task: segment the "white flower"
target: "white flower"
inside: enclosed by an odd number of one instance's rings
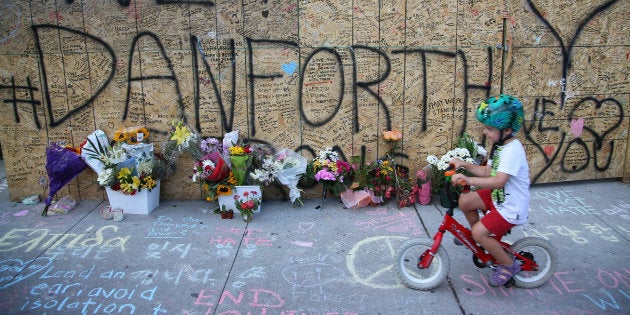
[[[446,170],[449,166],[450,161],[456,158],[460,159],[466,162],[474,163],[474,160],[472,159],[468,150],[464,148],[456,148],[445,153],[439,160],[435,155],[429,155],[427,158],[427,162],[431,165],[435,166],[439,170]]]
[[[108,186],[113,183],[114,177],[114,170],[111,168],[106,168],[99,174],[97,180],[100,186]]]
[[[332,150],[332,147],[328,147],[323,150],[320,151],[318,156],[316,159],[321,162],[319,163],[326,164],[326,161],[337,162],[339,158],[338,153]]]
[[[206,167],[208,166],[212,168],[213,170],[215,167],[215,166],[214,162],[208,159],[207,160],[203,160],[202,163],[202,168],[205,170]]]

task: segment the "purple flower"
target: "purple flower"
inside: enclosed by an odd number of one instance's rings
[[[315,179],[318,181],[323,180],[331,181],[335,181],[336,179],[335,174],[331,172],[326,168],[324,168],[316,173],[315,175]]]
[[[215,149],[219,143],[218,139],[214,138],[207,138],[203,140],[202,140],[200,144],[200,147],[204,152],[209,153]]]

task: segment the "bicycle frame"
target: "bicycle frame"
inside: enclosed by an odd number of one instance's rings
[[[453,216],[454,206],[453,208],[454,200],[451,190],[450,176],[454,174],[454,170],[447,170],[444,188],[449,200],[449,208],[444,216],[442,222],[433,238],[434,242],[431,248],[420,256],[418,262],[418,268],[427,269],[431,263],[440,246],[446,231],[450,232],[460,241],[485,265],[492,268],[498,264],[495,258],[480,247],[472,238],[472,231],[459,223]],[[526,271],[534,271],[538,270],[538,263],[511,249],[510,245],[502,240],[503,235],[493,236],[493,238],[500,242],[503,248],[518,259],[522,261],[521,270]]]

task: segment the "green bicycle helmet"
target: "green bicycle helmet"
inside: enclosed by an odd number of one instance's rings
[[[512,136],[514,136],[520,129],[524,119],[524,113],[522,103],[515,97],[506,94],[502,94],[488,98],[477,107],[476,114],[477,120],[486,125],[502,130],[509,128],[513,129]]]

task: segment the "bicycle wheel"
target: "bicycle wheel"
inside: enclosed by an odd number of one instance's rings
[[[450,263],[448,255],[442,246],[439,247],[438,251],[433,258],[432,262],[428,268],[422,269],[418,267],[418,262],[421,256],[425,254],[432,246],[434,241],[431,239],[411,239],[404,242],[398,249],[396,253],[394,265],[398,276],[402,283],[411,288],[419,290],[430,290],[440,285],[446,278],[448,274]]]
[[[516,241],[511,245],[511,249],[522,254],[532,258],[539,265],[539,270],[535,271],[522,271],[513,277],[515,281],[515,285],[522,288],[535,288],[543,284],[552,276],[556,269],[557,263],[557,254],[550,242],[538,237],[526,237]]]

